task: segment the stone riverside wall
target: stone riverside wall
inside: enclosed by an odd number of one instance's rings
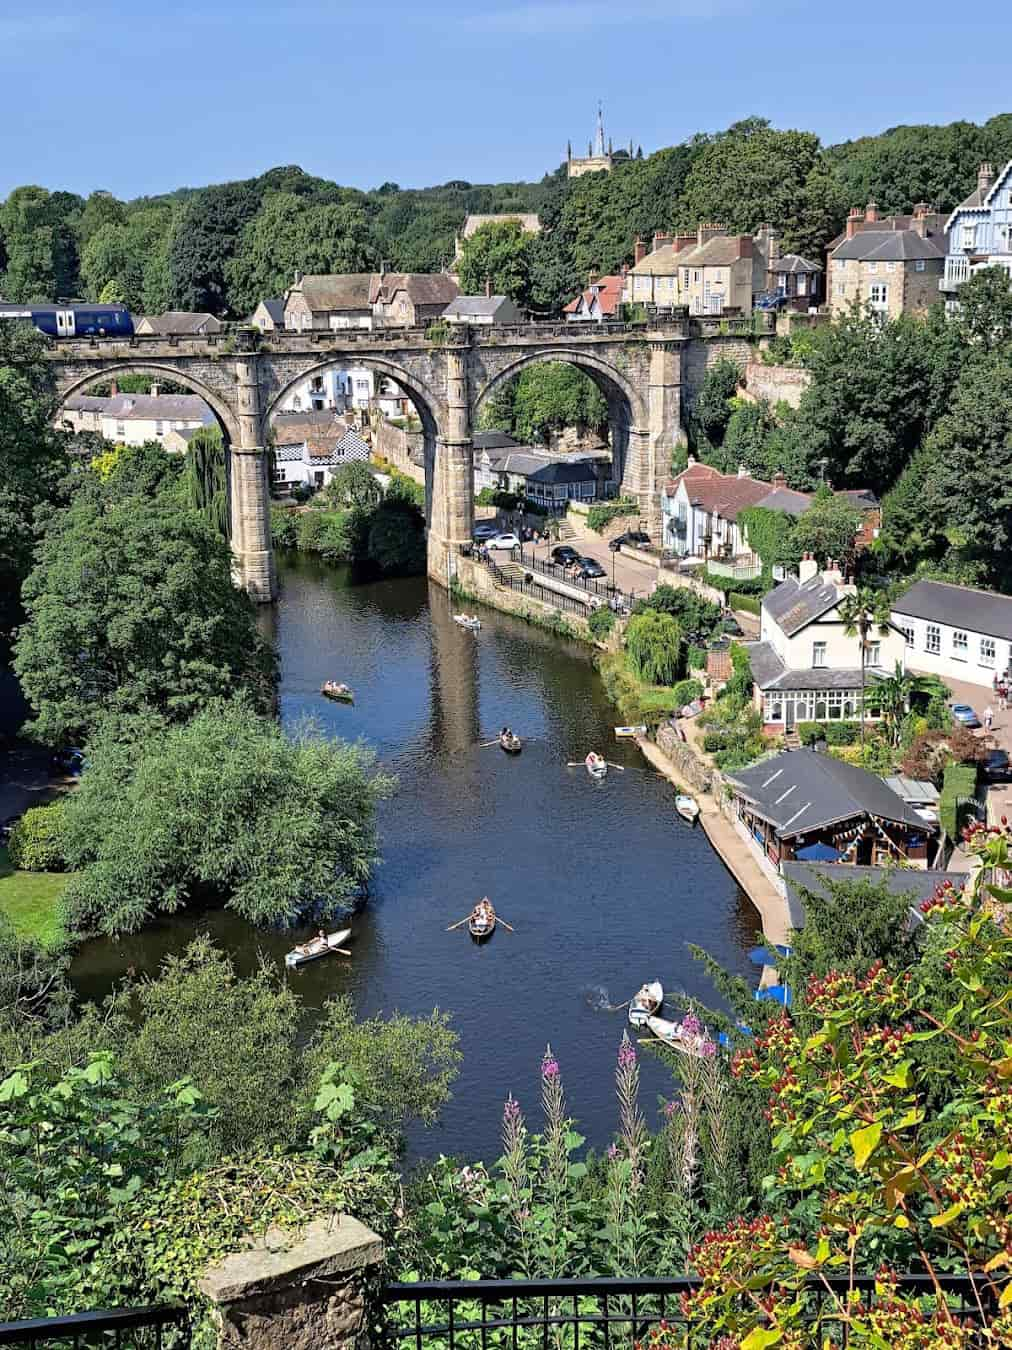
[[[375,453],[383,457],[402,473],[424,486],[425,480],[424,466],[411,457],[414,453],[420,459],[423,453],[424,439],[422,432],[408,432],[393,425],[384,418],[377,418],[373,426],[373,448]]]
[[[764,398],[774,405],[782,401],[794,408],[798,407],[803,393],[811,383],[811,373],[800,367],[778,365],[774,366],[766,365],[757,360],[750,360],[745,367],[744,395],[755,399]]]
[[[698,792],[709,791],[711,784],[711,773],[708,767],[699,757],[691,746],[681,740],[674,728],[668,725],[663,725],[658,728],[656,736],[656,744],[673,766],[676,772],[689,787]]]
[[[466,593],[502,611],[548,624],[564,619],[572,630],[588,640],[592,640],[586,618],[576,612],[559,608],[545,600],[499,585],[488,568],[467,558],[459,558],[456,562],[456,581]]]
[[[217,1328],[219,1350],[277,1350],[361,1350],[368,1345],[366,1314],[366,1283],[384,1257],[384,1243],[374,1232],[349,1215],[336,1214],[313,1222],[296,1235],[273,1229],[249,1243],[248,1249],[231,1254],[207,1270],[200,1282],[200,1291],[210,1300]]]

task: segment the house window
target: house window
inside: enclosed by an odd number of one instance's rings
[[[952,654],[954,659],[966,661],[968,654],[968,637],[966,631],[954,630],[952,638]]]
[[[796,294],[802,296],[806,294],[806,277],[803,275],[798,275],[796,279]]]
[[[700,280],[700,272],[696,269],[693,273],[693,282],[697,284]]]
[[[164,436],[164,422],[160,420],[157,420],[155,426],[155,432],[156,436]]]
[[[914,630],[912,626],[899,624],[895,626],[903,636],[907,646],[912,646],[914,642]]]
[[[823,642],[814,642],[812,650],[812,664],[813,668],[824,668],[826,664],[827,643]]]
[[[869,273],[877,273],[877,262],[873,261],[868,263],[868,269]]]
[[[121,438],[125,437],[125,423],[121,421],[117,421],[116,426],[116,431],[115,433],[117,437]]]
[[[962,224],[961,233],[961,247],[965,250],[971,250],[975,247],[976,228],[976,224]]]
[[[834,288],[834,292],[837,297],[842,297],[845,293],[845,283],[842,281],[837,281]]]
[[[301,409],[301,399],[297,396],[293,396],[291,405],[293,410],[297,411]]]
[[[886,264],[886,271],[892,273],[890,272],[895,272],[896,266],[895,261],[888,261]]]
[[[925,649],[928,653],[935,654],[940,654],[941,646],[941,634],[939,626],[934,624],[928,624],[926,627],[925,642]]]
[[[272,481],[276,484],[280,484],[286,482],[286,471],[284,467],[280,465],[275,465],[272,471]]]
[[[873,307],[885,309],[888,302],[888,285],[885,283],[873,283],[870,289],[870,301]]]
[[[980,664],[984,666],[991,667],[995,666],[996,656],[996,646],[995,639],[984,637],[980,641]]]
[[[915,272],[924,272],[926,269],[926,260],[922,259],[915,260]]]
[[[876,641],[869,643],[867,647],[866,664],[871,667],[876,668],[881,666],[881,643]]]

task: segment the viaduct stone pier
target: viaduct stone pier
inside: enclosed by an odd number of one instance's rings
[[[309,377],[333,368],[361,365],[395,381],[411,399],[422,426],[425,446],[429,576],[446,586],[452,578],[461,545],[471,540],[473,521],[473,426],[483,403],[496,388],[536,362],[557,361],[575,365],[593,380],[607,400],[615,480],[620,491],[636,498],[650,533],[659,536],[661,486],[669,471],[672,449],[683,440],[682,403],[709,363],[732,346],[740,360],[748,359],[751,327],[739,336],[724,323],[707,335],[681,310],[660,321],[643,324],[531,324],[481,329],[464,325],[455,328],[259,332],[247,329],[195,338],[146,337],[58,339],[49,349],[58,393],[62,401],[116,375],[138,372],[175,383],[203,397],[218,420],[227,445],[231,538],[238,580],[256,601],[268,602],[277,592],[270,537],[268,463],[271,420],[291,391]]]

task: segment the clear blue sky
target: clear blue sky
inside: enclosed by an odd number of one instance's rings
[[[815,130],[827,144],[908,122],[980,121],[1012,107],[1012,16],[993,5],[975,23],[969,12],[958,20],[936,0],[854,0],[850,5],[818,6],[807,0],[379,0],[349,4],[336,0],[0,0],[0,197],[23,182],[86,192],[101,186],[123,197],[251,176],[278,164],[300,164],[306,171],[367,189],[387,180],[418,187],[457,178],[478,182],[537,178],[560,163],[568,137],[585,150],[599,96],[604,99],[606,128],[620,145],[632,136],[647,152],[754,113],[786,126]]]

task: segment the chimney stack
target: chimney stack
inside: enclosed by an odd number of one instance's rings
[[[844,580],[842,571],[836,561],[831,558],[827,558],[826,566],[822,574],[822,580],[825,585],[838,586],[842,585]]]
[[[707,242],[712,238],[726,234],[725,227],[721,224],[712,222],[706,223],[701,222],[697,228],[697,234],[696,238],[697,246],[701,246]]]
[[[979,167],[978,172],[977,183],[978,189],[982,196],[990,189],[994,182],[995,176],[992,164],[988,162],[982,162]]]
[[[674,251],[678,253],[697,246],[697,236],[694,234],[680,234],[675,237],[673,243]]]
[[[865,209],[865,221],[868,223],[875,223],[879,221],[878,209],[878,205],[874,200],[870,200]]]
[[[859,208],[854,207],[850,209],[846,225],[846,236],[848,240],[853,238],[856,234],[863,220],[862,214]]]
[[[812,580],[818,574],[818,567],[816,561],[811,553],[807,552],[803,554],[799,564],[799,583],[804,584]]]
[[[638,265],[644,258],[647,252],[647,246],[641,238],[637,235],[634,246],[634,265]]]
[[[924,202],[917,202],[913,209],[913,217],[911,223],[911,229],[922,238],[928,237],[928,218],[930,211],[929,205]]]
[[[662,247],[669,246],[673,244],[673,236],[668,232],[655,231],[653,238],[653,250],[655,251]]]
[[[486,298],[491,298],[492,294],[492,285],[490,276],[486,276],[485,283],[485,294]]]
[[[772,481],[772,486],[775,488],[787,488],[787,483],[786,476],[782,470],[778,470],[773,476]]]

